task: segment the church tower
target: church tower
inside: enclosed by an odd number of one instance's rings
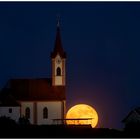
[[[57,25],[56,37],[54,49],[52,53],[51,53],[52,69],[52,85],[55,86],[65,86],[66,82],[66,72],[65,68],[66,58],[66,54],[63,49],[61,39],[60,30],[60,26],[59,19]]]

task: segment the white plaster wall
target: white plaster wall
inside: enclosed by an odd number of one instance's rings
[[[37,124],[57,124],[55,123],[54,123],[52,119],[62,119],[62,102],[60,101],[56,101],[52,102],[37,102]],[[43,118],[43,110],[46,106],[48,109],[48,118],[46,119]]]
[[[58,73],[56,71],[57,67],[60,67],[61,71],[61,76],[62,74],[62,60],[60,56],[58,54],[55,59],[55,75]],[[61,59],[61,63],[58,64],[56,61],[57,59]]]
[[[20,107],[0,107],[0,116],[4,116],[9,117],[17,122],[18,122],[18,120],[20,116]],[[12,109],[12,112],[10,113],[9,114],[9,109]]]
[[[33,120],[33,108],[34,102],[29,102],[24,101],[20,102],[21,104],[21,116],[25,116],[25,111],[28,106],[30,109],[30,116],[29,120],[32,125],[34,121]]]
[[[60,57],[60,56],[58,53],[54,59],[52,59],[52,70],[53,68],[52,72],[53,84],[54,85],[58,86],[65,85],[65,77],[66,79],[65,74],[66,74],[65,70],[66,72],[65,67],[65,59]],[[61,70],[61,75],[59,76],[57,76],[57,70],[58,66]],[[57,63],[57,59],[61,59],[61,62],[59,63]]]
[[[62,85],[62,76],[55,76],[55,85]]]
[[[62,67],[62,60],[60,56],[58,54],[55,59],[55,69],[54,67],[55,71],[54,70],[55,74],[55,85],[62,85],[62,70],[63,72]],[[57,76],[57,68],[60,67],[61,71],[61,76]],[[61,59],[61,63],[58,64],[56,60],[58,59]]]

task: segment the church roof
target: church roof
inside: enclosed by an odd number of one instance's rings
[[[13,107],[20,106],[19,104],[15,99],[10,93],[10,90],[6,88],[5,88],[1,91],[0,98],[0,106],[7,107],[8,106],[9,108],[9,106]]]
[[[13,79],[9,80],[7,87],[9,88],[10,92],[15,98],[16,100],[29,101],[58,101],[65,100],[65,86],[52,86],[50,78],[42,78],[38,79]]]
[[[63,49],[61,40],[60,29],[59,21],[58,20],[57,28],[56,37],[54,49],[52,53],[51,54],[51,58],[55,58],[58,53],[62,58],[66,58],[66,54]]]

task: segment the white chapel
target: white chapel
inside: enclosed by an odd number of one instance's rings
[[[53,52],[51,54],[52,73],[51,78],[47,78],[25,79],[10,79],[7,83],[2,89],[0,95],[0,116],[5,116],[15,120],[16,121],[18,121],[20,117],[24,116],[25,117],[29,120],[31,124],[35,124],[39,125],[44,124],[48,124],[50,125],[55,123],[55,120],[62,120],[65,118],[66,104],[66,96],[65,92],[66,80],[66,67],[65,69],[66,61],[66,54],[63,49],[61,40],[60,29],[59,21],[58,20],[56,35],[55,44]],[[64,121],[59,121],[60,125]]]

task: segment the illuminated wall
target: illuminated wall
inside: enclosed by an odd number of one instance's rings
[[[62,108],[62,102],[58,101],[53,101],[55,102],[38,102],[37,105],[37,124],[52,124],[56,123],[52,120],[55,119],[60,119],[64,118],[62,116],[63,111],[62,113],[63,109]],[[48,118],[46,119],[43,118],[43,110],[46,106],[48,109]]]
[[[54,58],[56,59],[52,59],[52,77],[53,83],[52,84],[56,86],[58,86],[63,85],[64,87],[65,83],[65,74],[66,76],[65,71],[65,61],[64,57],[63,59],[58,55]],[[57,75],[57,70],[58,66],[61,70],[61,75]]]
[[[54,123],[53,119],[62,119],[64,118],[65,106],[65,102],[57,101],[39,101],[35,102],[31,101],[33,102],[22,101],[21,104],[21,116],[25,116],[25,112],[26,108],[30,108],[30,116],[29,120],[31,124],[40,124],[38,125],[45,124],[56,124],[56,120]],[[48,117],[46,118],[44,118],[43,113],[43,109],[46,108],[47,108],[48,112]]]
[[[21,102],[21,116],[25,116],[25,112],[26,108],[30,108],[30,116],[29,120],[31,124],[35,123],[34,122],[33,118],[34,120],[33,115],[33,108],[34,102],[28,102],[24,101],[26,102]]]

